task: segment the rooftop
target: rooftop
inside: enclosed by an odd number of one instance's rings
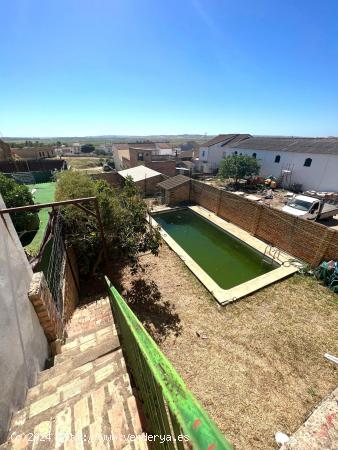
[[[190,178],[187,177],[183,175],[178,175],[171,178],[169,178],[159,183],[158,186],[163,189],[169,190],[177,187],[190,181]]]
[[[223,145],[227,145],[230,143],[236,143],[240,141],[244,140],[252,136],[248,134],[221,134],[201,145],[201,147],[209,147],[216,144],[224,142],[223,143]]]
[[[233,144],[231,142],[231,147],[242,149],[276,151],[281,151],[298,153],[325,154],[338,155],[338,137],[318,138],[290,137],[276,137],[263,136],[259,137],[250,137],[240,142]]]
[[[146,179],[147,179],[161,175],[163,175],[161,173],[149,168],[142,165],[140,165],[135,167],[123,170],[118,172],[123,178],[127,178],[128,176],[132,177],[133,181],[136,182]]]

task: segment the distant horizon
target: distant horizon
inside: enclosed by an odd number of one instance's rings
[[[32,140],[57,139],[57,140],[64,139],[115,139],[120,138],[124,139],[135,138],[135,139],[160,138],[187,137],[187,139],[195,137],[208,139],[219,135],[228,134],[243,134],[245,133],[227,132],[219,132],[221,133],[209,134],[189,133],[165,134],[161,133],[157,134],[114,134],[92,135],[85,135],[81,136],[77,135],[59,136],[58,135],[52,136],[6,136],[0,137],[3,140],[9,139],[13,140],[18,139]],[[338,135],[307,135],[285,134],[256,134],[248,132],[244,134],[249,134],[254,137],[269,137],[292,138],[338,138]]]

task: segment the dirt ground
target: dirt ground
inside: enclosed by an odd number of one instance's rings
[[[326,351],[338,355],[338,297],[312,279],[296,275],[227,306],[221,308],[173,251],[163,244],[159,256],[144,255],[141,259],[147,270],[140,276],[132,276],[128,270],[124,271],[122,282],[125,296],[191,390],[236,449],[277,449],[273,435],[279,430],[290,435],[301,425],[314,406],[337,385],[338,367],[322,358]]]

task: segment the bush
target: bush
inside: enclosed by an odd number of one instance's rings
[[[0,193],[2,196],[7,208],[25,206],[34,204],[33,197],[28,187],[24,185],[19,184],[11,178],[9,178],[0,173]],[[20,237],[25,237],[27,233],[31,234],[39,229],[39,220],[38,213],[33,211],[26,211],[24,212],[11,213],[11,218],[15,228]]]
[[[61,200],[84,197],[96,196],[98,201],[108,247],[109,256],[113,259],[130,264],[135,271],[138,266],[138,257],[141,252],[150,251],[154,254],[158,253],[160,237],[158,230],[150,228],[146,220],[146,214],[147,208],[137,188],[131,179],[127,179],[122,189],[114,189],[105,181],[91,179],[87,174],[77,174],[75,178],[71,172],[64,172],[59,178],[56,191],[56,200]],[[73,244],[77,253],[80,270],[82,274],[88,274],[95,263],[102,247],[96,219],[73,206],[63,208],[68,240]]]
[[[237,183],[239,179],[255,175],[258,175],[260,166],[256,158],[250,156],[240,155],[233,155],[225,157],[221,162],[218,173],[219,178],[224,179],[229,178],[233,178]]]

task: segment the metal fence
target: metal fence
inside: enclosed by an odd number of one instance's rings
[[[169,437],[163,442],[158,439],[153,439],[154,449],[182,450],[186,448],[212,450],[223,449],[228,450],[232,448],[215,424],[201,407],[185,385],[183,381],[152,339],[121,296],[106,277],[111,304],[123,351],[126,361],[141,400],[146,420],[146,431],[154,435]]]
[[[45,275],[48,286],[50,290],[56,307],[61,317],[63,313],[63,294],[62,296],[63,282],[64,266],[66,258],[66,252],[63,233],[63,220],[61,212],[57,211],[54,219],[51,244],[50,255],[47,255],[47,259],[49,256],[48,266]],[[48,246],[46,251],[49,252]]]

